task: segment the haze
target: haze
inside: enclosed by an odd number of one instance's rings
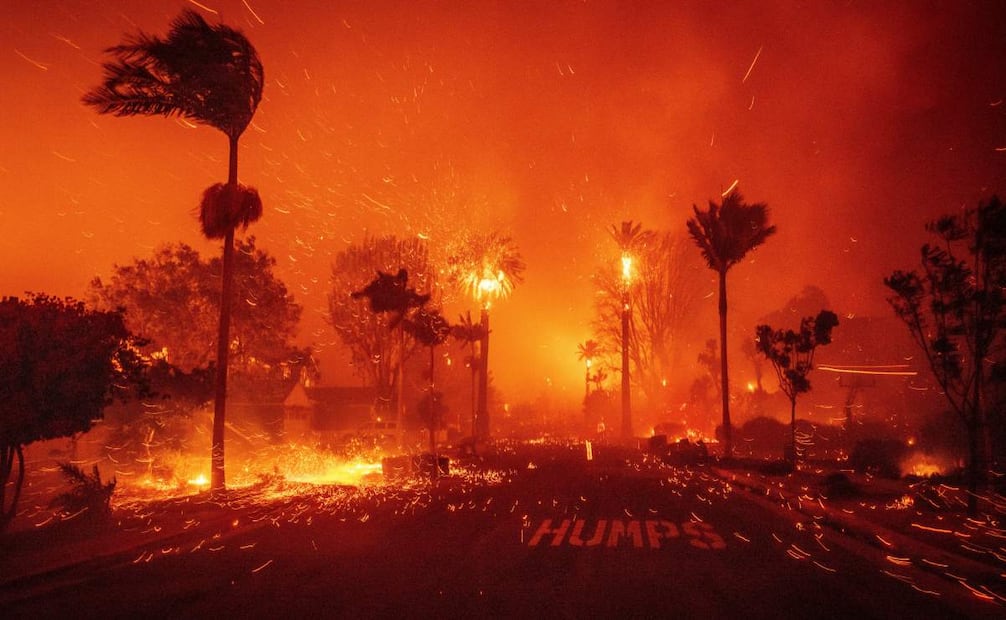
[[[176,119],[103,117],[79,103],[82,92],[100,82],[103,50],[140,30],[161,35],[184,7],[241,29],[257,47],[266,71],[265,97],[241,145],[240,181],[258,187],[267,209],[250,231],[278,261],[278,273],[305,309],[301,341],[321,348],[325,381],[338,385],[358,382],[336,354],[336,336],[325,321],[331,257],[366,234],[424,235],[435,248],[461,226],[505,231],[514,237],[528,266],[524,283],[493,311],[492,370],[502,390],[518,398],[548,391],[580,397],[583,376],[575,345],[591,337],[593,271],[617,254],[605,228],[628,218],[653,229],[682,230],[694,204],[704,206],[736,182],[748,201],[768,203],[778,234],[731,272],[731,333],[750,334],[758,317],[775,310],[809,283],[822,287],[841,316],[889,314],[881,279],[893,269],[915,266],[926,221],[1006,189],[1006,2],[296,2],[229,0],[137,2],[64,0],[8,3],[0,29],[0,159],[1,295],[35,291],[80,297],[90,280],[167,242],[182,241],[213,255],[217,246],[202,239],[193,211],[204,187],[226,179],[226,140],[218,131]],[[698,309],[693,323],[698,338],[716,337],[715,284],[709,271],[709,296]]]

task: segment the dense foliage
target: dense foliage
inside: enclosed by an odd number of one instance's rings
[[[968,433],[969,508],[974,511],[978,480],[1004,449],[996,445],[994,429],[1001,427],[1002,397],[1000,393],[1006,377],[1006,350],[1003,345],[1003,329],[1006,325],[1006,205],[994,195],[990,200],[956,214],[944,216],[928,225],[927,230],[936,237],[937,243],[923,245],[921,249],[921,271],[896,271],[883,281],[893,294],[888,300],[899,317],[906,324],[913,339],[922,352],[951,409]]]
[[[13,518],[24,475],[23,446],[36,441],[64,437],[89,430],[115,395],[126,397],[131,389],[143,388],[145,380],[136,340],[129,334],[121,311],[91,311],[82,302],[36,294],[25,298],[7,297],[0,300],[0,528]],[[10,502],[5,497],[16,458],[18,475]]]
[[[101,309],[123,308],[128,329],[149,340],[141,351],[157,360],[162,360],[179,371],[172,374],[182,381],[215,362],[215,342],[219,309],[221,260],[217,258],[206,260],[188,245],[178,243],[161,246],[150,258],[138,259],[131,264],[115,266],[107,282],[98,279],[92,280],[90,292],[93,303]],[[237,241],[235,260],[235,298],[240,301],[232,307],[233,330],[230,345],[230,369],[233,392],[249,397],[281,400],[303,366],[309,363],[309,353],[293,345],[302,311],[274,270],[276,259],[257,247],[255,237]],[[161,385],[165,389],[174,392],[169,385]],[[179,386],[182,391],[191,392],[187,387]]]

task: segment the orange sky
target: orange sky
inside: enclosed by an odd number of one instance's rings
[[[512,233],[528,265],[525,283],[493,312],[492,367],[503,390],[531,395],[549,388],[578,396],[583,385],[575,344],[591,337],[591,272],[615,255],[605,227],[628,218],[657,229],[682,229],[694,203],[702,205],[738,180],[747,199],[768,203],[779,233],[730,274],[735,334],[751,333],[755,321],[812,283],[824,289],[840,315],[885,313],[883,275],[915,263],[926,219],[1006,189],[1006,3],[997,2],[743,2],[363,2],[206,0],[217,16],[186,1],[41,0],[10,3],[0,26],[0,227],[0,293],[82,294],[89,280],[166,242],[185,241],[209,255],[216,247],[202,240],[192,211],[203,188],[226,177],[226,141],[218,131],[175,119],[102,117],[79,103],[82,92],[100,82],[102,50],[138,30],[164,35],[171,19],[188,6],[243,30],[259,50],[267,76],[264,101],[241,143],[240,178],[263,194],[266,215],[250,230],[279,262],[279,274],[306,309],[302,341],[326,347],[336,338],[324,321],[331,255],[368,233],[428,236],[435,246],[458,225],[495,228]],[[696,311],[695,331],[715,336],[715,302],[711,297]],[[352,382],[339,364],[323,368],[327,381]],[[485,197],[488,207],[470,208],[464,196]]]

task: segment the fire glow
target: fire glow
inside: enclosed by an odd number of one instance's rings
[[[901,469],[906,475],[910,475],[927,478],[947,474],[952,468],[951,464],[933,455],[928,455],[922,452],[915,452],[901,463]]]
[[[324,486],[343,486],[360,487],[384,484],[380,455],[371,454],[352,457],[341,456],[325,450],[294,444],[263,448],[253,456],[245,459],[242,466],[233,470],[228,486],[235,489],[247,488],[268,481],[277,481]],[[129,472],[118,469],[116,473],[120,481],[117,496],[154,496],[173,497],[206,491],[209,486],[209,459],[203,455],[174,454],[163,456],[157,475],[150,471],[135,477]]]

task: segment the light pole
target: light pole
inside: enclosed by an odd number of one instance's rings
[[[633,437],[631,414],[630,383],[629,354],[628,348],[629,338],[630,314],[631,310],[630,301],[630,286],[632,275],[632,256],[627,252],[623,252],[621,257],[622,269],[622,301],[621,324],[621,359],[622,381],[621,391],[622,403],[621,435],[624,441]]]

